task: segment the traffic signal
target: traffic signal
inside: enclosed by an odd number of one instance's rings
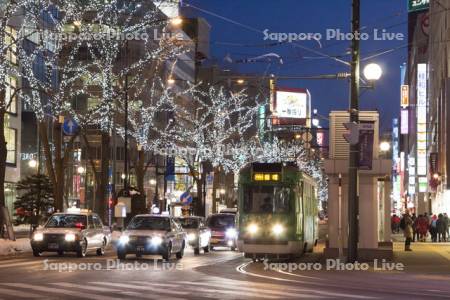
[[[349,122],[347,123],[343,123],[344,127],[347,129],[347,133],[344,133],[343,136],[346,141],[351,145],[355,145],[359,143],[359,125],[355,122]]]

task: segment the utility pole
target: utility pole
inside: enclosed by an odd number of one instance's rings
[[[359,210],[358,203],[359,199],[358,194],[358,167],[359,147],[358,143],[354,145],[350,144],[349,158],[348,185],[348,253],[347,260],[350,264],[357,260],[358,232],[359,223],[358,225]],[[353,38],[352,37],[351,53],[352,58],[351,65],[350,101],[349,110],[350,118],[349,122],[354,122],[359,125],[359,99],[360,53],[359,37],[360,29],[360,0],[352,0],[352,25],[351,23]]]

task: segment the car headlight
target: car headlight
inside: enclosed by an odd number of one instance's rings
[[[237,233],[236,229],[232,228],[230,228],[226,230],[226,237],[231,238],[236,238],[237,234]]]
[[[195,233],[189,233],[187,237],[188,239],[188,241],[192,241],[196,240],[197,237]]]
[[[65,236],[65,241],[70,242],[72,242],[76,240],[76,235],[72,233],[67,233]]]
[[[39,233],[35,233],[33,237],[33,240],[36,241],[43,241],[44,235],[43,237],[43,233],[37,232]]]
[[[151,240],[151,244],[157,246],[161,244],[162,244],[163,239],[161,237],[157,236],[153,237]]]
[[[123,236],[120,236],[119,241],[121,244],[126,244],[128,243],[130,239],[129,236],[125,235],[121,235]]]
[[[250,234],[254,234],[257,233],[258,229],[259,229],[257,224],[252,223],[252,224],[249,225],[247,229]]]
[[[283,233],[284,231],[284,227],[280,224],[276,224],[272,227],[272,231],[275,235],[279,235]]]

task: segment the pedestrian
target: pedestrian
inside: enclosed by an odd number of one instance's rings
[[[426,240],[426,236],[428,231],[428,225],[427,220],[423,215],[419,215],[416,221],[416,229],[419,235],[418,239],[416,240],[423,242]]]
[[[447,241],[449,240],[450,232],[450,227],[449,218],[447,214],[448,213],[444,213],[444,223],[445,221],[447,231],[446,234]]]
[[[446,237],[447,227],[445,223],[443,214],[441,213],[440,213],[436,222],[436,225],[438,237],[438,242],[444,242],[446,241]]]
[[[413,222],[412,227],[413,225],[413,237],[412,242],[419,241],[418,223],[418,218],[417,218],[415,213],[413,213],[411,217],[411,218]]]
[[[432,242],[436,242],[437,240],[437,233],[438,235],[437,228],[437,216],[435,215],[433,215],[431,219],[430,225],[430,229],[429,229],[431,236]]]
[[[400,220],[399,219],[397,215],[395,213],[391,218],[391,229],[392,233],[398,233],[398,224]]]
[[[413,235],[413,222],[411,216],[410,217],[408,210],[403,216],[403,217],[400,223],[400,226],[404,233],[405,241],[405,251],[412,251],[411,247],[410,249],[411,242]]]

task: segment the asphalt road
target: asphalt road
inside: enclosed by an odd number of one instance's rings
[[[374,271],[372,265],[368,271],[297,271],[281,270],[268,263],[255,263],[243,258],[241,253],[223,250],[195,256],[192,251],[187,251],[184,258],[180,260],[173,259],[169,262],[162,262],[158,257],[148,256],[137,260],[131,256],[119,264],[113,251],[109,249],[105,256],[99,257],[92,254],[85,258],[81,259],[69,254],[61,257],[54,254],[49,254],[37,259],[30,254],[0,258],[0,299],[93,299],[98,300],[121,299],[302,299],[326,298],[331,299],[411,299],[450,298],[450,273],[434,274],[403,271]],[[303,267],[309,261],[305,260]]]

